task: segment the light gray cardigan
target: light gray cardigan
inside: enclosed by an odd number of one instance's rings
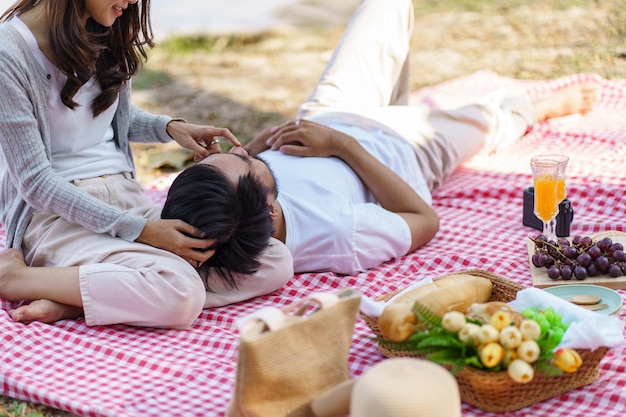
[[[0,221],[6,229],[6,246],[20,248],[25,230],[35,209],[55,214],[95,232],[109,234],[132,242],[138,237],[146,223],[146,219],[130,215],[124,211],[104,203],[73,186],[53,171],[51,165],[51,142],[47,106],[51,86],[46,73],[37,62],[28,45],[11,24],[1,23],[0,28]],[[166,143],[171,140],[166,131],[166,126],[172,119],[166,116],[152,115],[130,104],[130,82],[120,93],[118,107],[112,123],[118,147],[125,153],[130,166],[134,167],[129,141]]]

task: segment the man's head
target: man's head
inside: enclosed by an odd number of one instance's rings
[[[198,269],[200,273],[205,279],[212,268],[228,287],[236,287],[238,283],[235,274],[250,274],[256,271],[260,264],[258,259],[261,253],[267,246],[273,231],[273,221],[270,215],[271,203],[276,199],[276,186],[271,172],[265,163],[249,156],[235,156],[235,152],[227,154],[212,154],[196,165],[186,169],[175,179],[171,186],[161,214],[162,218],[180,219],[192,225],[200,230],[203,238],[216,238],[215,254]]]
[[[232,147],[228,153],[213,153],[199,161],[198,164],[205,165],[209,165],[218,168],[234,185],[238,182],[239,178],[249,173],[257,177],[259,181],[267,187],[269,191],[269,203],[273,202],[277,196],[278,192],[276,183],[276,179],[268,164],[262,159],[256,155],[252,155],[240,146]]]

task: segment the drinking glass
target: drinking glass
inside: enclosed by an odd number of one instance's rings
[[[559,165],[558,169],[557,178],[557,202],[559,203],[566,199],[567,195],[565,182],[566,174],[566,169],[569,161],[569,157],[565,155],[557,154],[549,154],[547,155],[541,155],[541,158],[550,159],[557,161]]]
[[[559,203],[558,196],[559,160],[549,155],[541,155],[532,158],[530,164],[533,177],[534,189],[534,213],[543,223],[543,233],[548,239],[548,241],[556,241],[555,224],[553,221],[558,213],[558,207]]]

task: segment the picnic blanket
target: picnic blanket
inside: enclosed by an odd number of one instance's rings
[[[592,74],[578,74],[552,81],[516,81],[485,70],[416,92],[412,100],[435,106],[454,106],[483,97],[493,91],[512,85],[525,86],[536,97],[580,79],[597,80],[599,101],[591,113],[555,119],[535,126],[517,144],[489,155],[478,155],[464,164],[434,193],[433,204],[441,219],[441,229],[432,241],[415,252],[358,275],[342,276],[329,273],[297,274],[284,288],[269,295],[238,304],[204,311],[191,328],[185,331],[134,328],[126,326],[87,327],[82,320],[67,320],[51,324],[32,323],[28,325],[12,322],[6,311],[11,305],[5,301],[0,304],[0,379],[3,394],[18,399],[44,404],[82,416],[128,417],[133,416],[223,416],[233,387],[238,341],[236,320],[264,306],[284,306],[315,291],[332,291],[347,287],[359,288],[365,296],[374,298],[428,277],[433,278],[455,271],[474,268],[486,269],[528,286],[532,285],[525,240],[539,232],[522,225],[522,191],[532,184],[529,162],[531,156],[543,153],[565,153],[571,157],[567,172],[568,196],[576,210],[570,234],[586,235],[605,230],[624,230],[626,199],[626,80],[604,80]],[[599,379],[593,384],[506,415],[510,416],[617,417],[626,414],[626,347],[611,349],[601,362]],[[378,351],[371,331],[360,318],[356,324],[349,364],[353,376],[359,375],[384,358]],[[163,202],[173,174],[147,185],[146,191],[156,202]],[[464,417],[482,417],[494,415],[463,404]],[[0,246],[4,240],[4,231],[0,230]]]

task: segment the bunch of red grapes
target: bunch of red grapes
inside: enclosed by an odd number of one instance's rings
[[[602,274],[606,274],[612,277],[618,277],[626,274],[626,256],[623,245],[618,242],[613,242],[611,238],[607,237],[594,241],[590,236],[574,236],[570,241],[565,238],[559,238],[555,241],[548,241],[545,235],[541,234],[534,239],[530,239],[535,243],[535,250],[532,256],[532,263],[537,267],[547,267],[547,274],[550,279],[556,280],[560,279],[565,280],[577,279],[582,280]]]

